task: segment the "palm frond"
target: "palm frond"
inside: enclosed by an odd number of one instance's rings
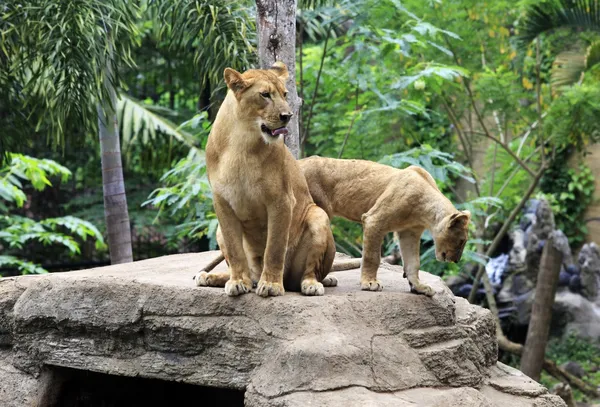
[[[540,35],[561,28],[574,27],[594,31],[600,31],[600,0],[547,0],[528,7],[525,12],[525,16],[519,28],[519,38],[522,44],[528,44]]]
[[[177,125],[156,113],[159,109],[163,114],[169,109],[146,105],[136,100],[125,94],[121,94],[117,104],[117,114],[120,127],[122,146],[122,151],[129,151],[131,146],[136,143],[140,143],[145,146],[148,146],[155,142],[157,137],[162,136],[171,137],[190,147],[194,145],[194,141],[191,135],[184,131],[179,129]]]
[[[27,103],[13,106],[16,111],[27,107],[28,113],[40,120],[34,126],[46,125],[49,138],[56,144],[62,144],[65,134],[93,133],[97,126],[97,114],[96,105],[99,100],[109,100],[109,94],[105,82],[110,81],[112,85],[119,86],[118,67],[121,63],[132,64],[130,49],[136,43],[138,11],[137,1],[106,0],[101,2],[93,0],[61,1],[47,0],[24,0],[19,2],[4,2],[4,7],[0,6],[0,32],[2,53],[8,56],[8,62],[1,70],[8,70],[8,75],[22,83],[21,91]],[[107,79],[102,72],[109,64],[116,77]]]
[[[556,58],[552,65],[551,82],[552,87],[555,91],[559,88],[565,86],[569,86],[574,84],[581,80],[586,67],[585,55],[575,52],[561,52]]]
[[[172,46],[193,52],[196,66],[201,75],[201,86],[205,85],[204,81],[209,80],[213,83],[221,83],[223,71],[226,67],[232,67],[239,70],[244,70],[253,66],[256,60],[255,51],[256,38],[255,17],[253,9],[238,1],[226,0],[217,1],[211,0],[177,0],[157,2],[158,13],[164,23],[162,31],[163,36],[169,35]]]
[[[575,52],[564,52],[558,55],[553,63],[551,77],[551,84],[555,92],[561,87],[566,86],[570,86],[583,80],[586,71],[600,62],[600,41],[596,41],[589,46],[584,54]]]

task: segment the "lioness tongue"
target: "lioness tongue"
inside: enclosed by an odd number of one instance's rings
[[[280,134],[287,135],[288,133],[288,129],[285,127],[281,127],[283,128],[280,128],[272,130],[272,132],[273,136],[277,136],[282,135]]]

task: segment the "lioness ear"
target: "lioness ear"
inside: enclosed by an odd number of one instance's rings
[[[245,89],[248,85],[246,81],[245,81],[240,73],[233,69],[229,68],[225,68],[224,73],[224,79],[227,85],[234,93],[238,93],[240,91]]]
[[[279,61],[277,61],[268,69],[275,71],[275,72],[279,78],[280,79],[284,82],[288,79],[289,75],[288,70],[286,66],[283,62]]]
[[[470,221],[471,215],[470,211],[466,210],[461,212],[457,212],[451,215],[449,220],[448,223],[448,228],[455,228],[459,227],[464,228],[468,223]]]

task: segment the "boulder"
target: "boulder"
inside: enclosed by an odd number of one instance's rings
[[[0,406],[34,405],[48,387],[47,373],[69,368],[118,376],[157,379],[245,392],[245,405],[250,406],[393,406],[564,406],[562,400],[519,372],[497,362],[497,348],[494,320],[488,311],[455,297],[438,277],[422,272],[420,277],[438,292],[433,298],[412,294],[399,266],[381,264],[379,276],[385,287],[383,292],[362,292],[359,287],[359,269],[336,273],[338,287],[326,288],[325,297],[307,297],[289,291],[282,297],[262,298],[252,293],[238,297],[228,297],[221,288],[196,288],[191,277],[214,257],[216,252],[170,256],[82,271],[0,279],[0,380]],[[53,385],[56,395],[60,401],[60,385]]]
[[[581,250],[578,257],[578,262],[581,268],[581,283],[582,287],[581,292],[588,300],[593,301],[600,307],[600,296],[598,292],[600,284],[600,251],[597,245],[592,242],[584,245]]]
[[[600,339],[600,306],[597,304],[578,294],[573,293],[566,289],[562,289],[557,292],[553,308],[552,329],[556,335],[572,333],[578,336],[596,340]]]

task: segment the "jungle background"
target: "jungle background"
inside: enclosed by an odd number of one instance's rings
[[[302,103],[299,125],[300,157],[315,155],[373,160],[400,168],[419,164],[433,175],[444,194],[460,208],[473,212],[471,237],[460,264],[436,263],[430,234],[422,236],[422,269],[446,278],[466,273],[472,281],[490,258],[505,250],[510,241],[507,233],[519,218],[528,198],[544,198],[551,204],[557,227],[565,233],[574,254],[588,241],[600,242],[600,159],[600,2],[589,0],[551,0],[489,1],[459,0],[354,0],[338,1],[300,0],[296,14],[296,56],[296,84]],[[116,150],[105,144],[112,136],[101,119],[117,120],[123,173],[128,221],[121,243],[130,241],[133,260],[178,253],[216,249],[215,233],[217,222],[205,173],[203,151],[212,121],[226,92],[221,75],[226,66],[242,70],[257,66],[257,10],[254,2],[218,0],[127,1],[0,1],[0,275],[57,272],[110,264],[105,202],[117,199],[106,182],[103,189],[102,170]],[[551,339],[546,354],[558,364],[573,360],[584,368],[583,380],[594,387],[600,386],[600,340],[564,336]],[[360,258],[362,234],[360,225],[336,218],[332,225],[338,251]],[[384,255],[394,255],[395,243],[390,235],[384,242]],[[592,401],[591,396],[575,389],[578,401]],[[541,381],[550,386],[557,381],[544,372]]]

